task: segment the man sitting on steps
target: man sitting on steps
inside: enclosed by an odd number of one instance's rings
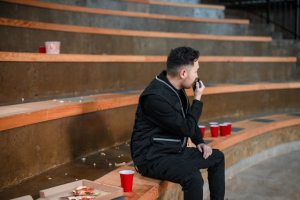
[[[223,200],[225,193],[225,181],[224,172],[225,168],[224,155],[221,151],[214,149],[204,143],[202,137],[202,133],[197,124],[202,111],[203,104],[200,100],[205,87],[201,81],[197,83],[199,65],[198,60],[200,53],[192,48],[186,47],[178,47],[170,52],[167,61],[167,70],[162,72],[149,84],[140,96],[131,141],[131,152],[133,160],[138,169],[138,172],[145,176],[169,181],[180,184],[184,193],[184,200],[198,200],[203,199],[203,180],[199,169],[208,168],[208,175],[210,194],[211,200]],[[193,102],[191,106],[184,90],[190,88],[196,83]],[[191,148],[187,147],[187,141],[189,137],[198,148]]]

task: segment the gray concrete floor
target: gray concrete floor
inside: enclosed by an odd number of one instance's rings
[[[236,175],[226,180],[226,189],[225,200],[294,200],[300,200],[300,151],[295,151],[290,153],[270,158],[264,161],[254,165],[240,172]]]

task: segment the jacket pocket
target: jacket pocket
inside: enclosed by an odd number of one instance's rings
[[[174,139],[162,138],[153,138],[153,141],[157,141],[160,142],[158,141],[165,142],[180,142],[182,141],[178,139]]]
[[[147,154],[147,158],[148,160],[156,158],[164,155],[171,154],[176,154],[180,152],[181,146],[181,142],[183,142],[179,139],[167,138],[159,138],[155,137],[152,139],[152,143],[150,148]]]

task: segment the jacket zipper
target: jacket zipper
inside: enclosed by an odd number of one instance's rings
[[[161,141],[174,142],[181,142],[181,140],[177,139],[172,139],[158,138],[153,138],[154,141]]]
[[[179,99],[181,105],[181,109],[184,119],[185,117],[185,115],[183,110],[183,106],[180,98],[176,91],[169,85],[167,83],[160,79],[156,76],[156,79],[161,82],[165,84],[171,89],[173,90]],[[183,149],[187,141],[187,137],[184,137],[184,140],[181,146],[181,149]],[[187,103],[187,108],[188,106],[188,101]],[[186,94],[185,95],[186,97]],[[187,100],[187,97],[186,98]]]

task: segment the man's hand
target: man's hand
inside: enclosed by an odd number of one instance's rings
[[[203,158],[206,159],[212,154],[212,148],[209,146],[203,143],[202,143],[198,145],[197,146],[198,150],[201,152],[203,152]]]
[[[194,93],[194,98],[195,100],[199,100],[200,102],[201,98],[201,97],[205,88],[205,87],[202,81],[200,79],[200,82],[197,81],[196,83],[196,87]],[[201,88],[199,88],[199,84],[201,84]]]

